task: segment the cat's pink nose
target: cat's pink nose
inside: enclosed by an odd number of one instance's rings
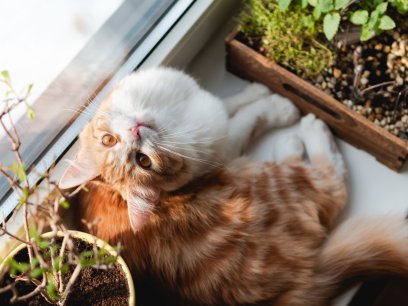
[[[135,138],[140,139],[140,128],[143,127],[149,127],[148,125],[142,122],[137,122],[135,126],[130,128],[129,130]]]

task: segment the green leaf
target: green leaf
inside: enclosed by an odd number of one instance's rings
[[[67,264],[63,264],[65,265],[62,265],[60,271],[63,273],[67,273],[69,270],[69,266]]]
[[[314,28],[315,22],[312,16],[308,15],[307,16],[303,16],[301,20],[301,21],[303,25],[303,26],[308,28],[312,31],[314,31]]]
[[[3,78],[3,80],[6,84],[10,85],[11,83],[10,75],[9,74],[7,70],[3,70],[2,72],[1,70],[1,74]]]
[[[31,106],[27,104],[26,107],[26,111],[27,117],[31,120],[33,120],[35,118],[36,114],[34,110]]]
[[[347,5],[351,0],[335,0],[335,10],[337,10],[341,9]]]
[[[59,256],[58,256],[54,258],[53,266],[53,270],[57,271],[59,270],[59,266],[61,261],[61,257]]]
[[[83,251],[79,256],[79,260],[82,268],[88,267],[94,265],[96,262],[95,255],[93,251]]]
[[[27,87],[25,94],[25,98],[27,98],[30,94],[32,90],[33,86],[33,84],[29,84]]]
[[[320,9],[316,6],[313,10],[313,16],[315,20],[319,20],[321,16],[322,13]]]
[[[36,227],[34,226],[30,226],[29,231],[29,236],[33,238],[37,241],[40,238],[39,233]]]
[[[371,13],[367,26],[372,30],[376,27],[377,23],[378,23],[380,14],[379,11],[375,10],[372,12]]]
[[[22,190],[23,195],[18,199],[19,203],[17,207],[18,210],[23,204],[27,203],[28,200],[30,195],[29,189],[26,187],[25,186]]]
[[[333,0],[318,0],[318,6],[321,12],[325,13],[329,12],[334,9]]]
[[[382,30],[390,30],[396,27],[396,26],[395,22],[388,16],[386,15],[381,17],[379,27]]]
[[[13,273],[11,274],[15,275],[17,271],[18,272],[23,273],[29,270],[30,268],[30,264],[26,262],[19,262],[12,258],[11,258],[8,263],[13,271]]]
[[[281,10],[286,10],[289,6],[292,0],[278,0],[278,3]]]
[[[39,259],[34,257],[31,262],[31,263],[33,267],[37,267],[39,264]]]
[[[395,7],[400,14],[404,14],[408,12],[408,1],[406,0],[389,0],[390,4]]]
[[[316,7],[317,5],[317,0],[308,0],[308,2],[311,6]]]
[[[41,248],[39,249],[45,249],[49,247],[50,243],[50,241],[42,238],[39,233],[36,227],[35,226],[31,226],[29,230],[30,237],[31,237],[35,240],[36,244]]]
[[[350,20],[353,24],[360,25],[367,23],[369,16],[368,11],[364,10],[360,10],[356,11],[351,15]]]
[[[337,32],[339,27],[340,21],[341,18],[339,13],[331,13],[326,15],[325,16],[323,22],[323,27],[324,33],[326,37],[329,41],[333,39]]]
[[[27,177],[26,174],[25,164],[24,163],[20,164],[16,161],[14,161],[9,168],[12,173],[17,176],[19,182],[21,183],[25,181]]]
[[[37,268],[39,267],[35,268],[31,271],[30,275],[32,276],[30,277],[36,278],[40,277],[42,275],[43,271],[43,269],[41,268]]]
[[[61,200],[60,198],[60,203],[61,207],[65,208],[63,209],[68,209],[70,207],[70,203],[64,198],[62,198]]]
[[[381,15],[385,13],[387,9],[388,5],[388,2],[385,2],[381,3],[377,6],[375,10],[379,12]]]
[[[375,32],[372,28],[367,25],[369,24],[364,24],[362,27],[362,29],[360,39],[362,41],[366,41],[370,39],[375,36]]]
[[[49,297],[53,300],[57,300],[58,298],[56,282],[51,272],[50,274],[48,271],[47,276],[47,282],[48,280],[47,287],[47,293]]]
[[[302,9],[306,8],[308,4],[308,0],[300,0],[300,4]]]
[[[45,240],[41,240],[38,242],[37,243],[40,248],[41,249],[45,249],[49,247],[50,243],[49,241]]]

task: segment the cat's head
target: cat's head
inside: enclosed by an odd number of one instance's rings
[[[224,160],[223,144],[227,131],[227,115],[221,101],[200,88],[192,78],[179,71],[166,68],[155,68],[132,74],[121,81],[98,110],[95,116],[86,126],[80,136],[81,147],[74,161],[69,165],[60,181],[60,187],[64,189],[80,185],[97,178],[115,189],[129,202],[136,201],[134,214],[140,212],[144,214],[153,209],[149,205],[157,201],[162,191],[173,191],[178,189]]]

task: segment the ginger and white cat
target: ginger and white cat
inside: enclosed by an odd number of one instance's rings
[[[384,273],[408,274],[408,227],[403,219],[388,218],[353,220],[347,221],[332,233],[336,218],[346,203],[345,166],[330,132],[323,122],[310,115],[302,118],[299,135],[287,136],[276,148],[279,163],[257,163],[238,158],[252,138],[271,128],[292,124],[300,114],[288,99],[272,94],[262,85],[252,84],[242,94],[223,102],[198,86],[194,80],[180,71],[164,68],[157,68],[136,73],[121,81],[80,135],[81,148],[75,161],[69,166],[60,182],[62,189],[88,183],[89,192],[81,192],[76,201],[77,217],[89,221],[100,220],[95,229],[96,235],[112,243],[122,242],[125,248],[123,255],[136,275],[139,290],[145,284],[138,278],[147,275],[156,288],[162,288],[181,298],[184,303],[215,305],[231,305],[261,303],[268,305],[328,305],[343,283],[361,274]],[[154,305],[154,294],[144,303]],[[142,301],[145,292],[141,289],[138,296]]]

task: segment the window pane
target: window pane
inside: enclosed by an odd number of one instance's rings
[[[123,0],[39,0],[13,0],[13,1],[0,1],[0,39],[2,46],[0,50],[0,68],[9,70],[13,77],[13,83],[16,88],[21,88],[30,83],[35,83],[32,93],[33,100],[39,96],[84,46],[89,39],[116,10]]]
[[[176,1],[167,0],[37,0],[0,1],[0,36],[2,47],[0,51],[0,68],[9,70],[14,86],[18,89],[30,83],[34,84],[31,102],[37,117],[31,121],[25,116],[23,107],[17,111],[17,127],[22,143],[21,151],[27,167],[36,162],[64,129],[72,123],[78,115],[77,111],[98,93],[142,40],[149,33]],[[4,134],[0,134],[0,162],[5,165],[10,164],[14,158]],[[4,196],[9,187],[4,179],[0,177],[0,198]],[[4,93],[0,92],[2,98]]]

